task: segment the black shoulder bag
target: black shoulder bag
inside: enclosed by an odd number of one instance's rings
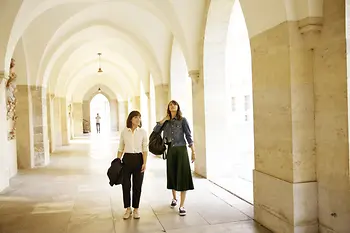
[[[165,159],[166,144],[164,140],[161,135],[162,132],[168,121],[165,121],[159,131],[160,132],[157,132],[153,131],[149,137],[149,146],[148,144],[149,151],[155,155],[163,155],[163,159]]]

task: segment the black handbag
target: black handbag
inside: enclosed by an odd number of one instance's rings
[[[161,133],[168,121],[165,121],[159,131],[160,132],[157,132],[153,131],[149,137],[149,146],[148,144],[149,151],[155,155],[163,155],[163,159],[165,159],[164,152],[165,154],[166,148],[166,144],[164,139],[162,138]]]

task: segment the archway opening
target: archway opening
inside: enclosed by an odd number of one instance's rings
[[[99,93],[93,97],[90,103],[90,111],[91,133],[94,134],[110,134],[112,130],[111,127],[111,112],[109,100],[102,94]]]
[[[193,136],[193,123],[192,90],[192,80],[188,76],[187,67],[184,55],[182,51],[179,43],[174,38],[173,43],[171,57],[171,67],[170,71],[171,75],[170,84],[170,100],[176,100],[179,104],[183,115],[187,120],[190,126],[191,131]],[[192,170],[194,169],[194,165],[192,162],[191,165]],[[189,154],[191,154],[189,147],[188,149]]]
[[[224,187],[249,202],[253,204],[253,180],[254,158],[254,134],[252,96],[252,77],[251,56],[249,36],[241,6],[239,1],[235,1],[230,19],[227,37],[226,54],[226,82],[230,84],[227,85],[228,101],[230,105],[227,109],[231,120],[227,121],[228,127],[229,144],[232,148],[232,155],[228,159],[232,167],[227,170],[227,177],[220,181]]]
[[[207,115],[206,119],[207,139],[211,146],[208,146],[207,153],[207,157],[208,179],[252,204],[254,200],[253,195],[254,144],[253,117],[252,94],[252,72],[250,44],[248,32],[240,2],[235,0],[229,16],[227,27],[220,32],[217,31],[223,21],[208,18],[208,23],[207,38],[205,42],[204,59],[206,101]],[[217,5],[213,10],[222,10]],[[221,43],[216,42],[221,39]]]

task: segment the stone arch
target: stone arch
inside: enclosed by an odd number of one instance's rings
[[[110,102],[113,98],[114,99],[118,100],[118,98],[116,94],[107,86],[103,84],[97,84],[99,85],[95,85],[88,90],[83,97],[82,101],[88,101],[90,104],[90,102],[94,97],[94,96],[98,94],[103,94]],[[101,88],[101,92],[98,92],[98,88]]]
[[[254,193],[254,211],[256,220],[275,232],[283,232],[287,227],[294,230],[300,227],[314,229],[310,222],[317,222],[317,199],[316,194],[309,210],[313,215],[308,216],[308,226],[296,213],[300,205],[311,200],[305,193],[317,193],[317,188],[314,183],[316,170],[310,163],[315,157],[312,150],[313,142],[300,126],[309,123],[315,119],[299,110],[312,109],[314,106],[301,100],[311,92],[298,87],[303,82],[309,82],[307,77],[309,70],[301,64],[305,61],[305,44],[301,35],[310,28],[317,29],[319,21],[310,17],[319,17],[322,13],[323,1],[260,1],[240,0],[250,40],[252,67],[253,106],[254,126],[254,154],[255,168],[253,173]],[[212,0],[208,11],[203,52],[203,77],[205,85],[206,123],[206,129],[207,155],[212,153],[221,154],[226,152],[218,148],[219,143],[225,144],[220,137],[220,142],[212,135],[212,129],[217,134],[223,135],[225,120],[217,121],[209,121],[219,112],[225,112],[224,106],[216,103],[225,100],[225,94],[219,91],[225,88],[225,47],[227,43],[227,35],[230,16],[234,0]],[[298,190],[297,194],[292,191],[287,201],[278,191],[290,186],[290,190]],[[207,165],[217,161],[207,157]],[[287,210],[282,203],[291,203],[291,207]],[[296,167],[295,159],[302,163]],[[298,198],[298,203],[294,202],[295,194]],[[266,198],[269,194],[274,200]],[[271,186],[278,187],[272,190]],[[294,119],[298,119],[296,125]],[[208,171],[209,176],[213,175]]]
[[[90,105],[92,100],[97,94],[101,94],[106,97],[106,98],[109,102],[111,117],[111,128],[114,132],[119,130],[118,111],[118,102],[119,98],[118,97],[113,90],[112,90],[107,86],[103,84],[96,84],[88,90],[85,93],[82,99],[83,119],[83,132],[86,133],[91,132],[90,111]],[[98,91],[99,88],[101,88],[101,92]]]
[[[2,32],[1,31],[0,40],[0,44],[2,45],[0,48],[0,71],[4,71],[6,77],[8,75],[10,70],[9,71],[8,63],[9,65],[12,57],[13,57],[13,53],[15,50],[15,46],[17,43],[17,41],[15,45],[11,45],[12,47],[12,53],[7,55],[7,50],[10,43],[9,43],[12,38],[11,37],[11,31],[13,30],[13,26],[17,16],[17,14],[22,5],[22,1],[21,0],[18,0],[14,1],[2,1],[0,4],[0,11],[1,17],[0,24]],[[19,41],[20,37],[16,40]]]
[[[119,79],[117,78],[120,77],[126,77],[123,72],[118,69],[114,66],[105,66],[105,68],[110,68],[110,70],[114,72],[117,76],[117,77],[102,74],[99,78],[97,74],[91,74],[88,76],[84,76],[83,73],[80,76],[70,80],[66,80],[68,82],[61,86],[56,85],[56,90],[58,94],[58,95],[62,96],[66,94],[66,93],[70,95],[75,91],[78,86],[80,86],[89,85],[88,81],[96,84],[102,82],[98,80],[98,79],[102,80],[107,83],[113,84],[118,93],[125,98],[129,95],[133,95],[134,93],[138,93],[139,89],[135,88],[128,83],[125,83]],[[90,66],[85,68],[93,69],[97,67],[96,66],[90,65]],[[86,83],[81,83],[84,82]]]
[[[151,50],[150,45],[145,44],[144,40],[139,39],[134,35],[129,32],[110,22],[104,20],[88,22],[81,25],[76,29],[80,32],[74,33],[69,33],[64,36],[62,40],[68,38],[61,44],[55,41],[55,37],[59,37],[60,31],[64,30],[68,30],[66,24],[69,25],[70,20],[60,29],[56,32],[57,36],[54,36],[51,40],[42,58],[40,63],[41,63],[36,83],[38,85],[47,83],[47,80],[54,74],[52,73],[56,62],[69,50],[78,50],[83,46],[88,46],[90,42],[86,39],[78,37],[85,31],[90,30],[94,28],[102,28],[109,32],[109,40],[116,38],[121,38],[121,40],[128,44],[133,48],[135,48],[139,55],[143,60],[150,68],[152,73],[157,77],[158,82],[161,82],[162,78],[161,79],[162,74],[158,63]],[[143,82],[145,86],[147,83],[144,79]],[[91,23],[95,23],[93,27],[91,27]],[[149,89],[146,85],[144,89]],[[139,74],[140,78],[144,75]]]
[[[83,2],[81,1],[67,1],[49,0],[44,2],[37,5],[23,3],[18,13],[13,25],[9,42],[7,47],[5,59],[5,63],[10,60],[10,58],[19,39],[34,19],[38,18],[42,14],[48,10],[56,7],[56,6],[78,2]],[[186,58],[188,59],[186,45],[187,45],[184,35],[183,37],[182,29],[173,9],[170,2],[162,2],[161,6],[152,4],[152,2],[132,0],[127,2],[139,7],[147,12],[151,13],[168,27],[170,28],[173,33],[178,39],[183,49]],[[90,3],[90,1],[86,1],[86,3]]]

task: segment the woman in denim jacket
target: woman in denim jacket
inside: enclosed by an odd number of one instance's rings
[[[174,208],[177,204],[176,190],[177,191],[181,192],[181,197],[179,211],[179,216],[185,216],[186,212],[184,205],[187,190],[193,190],[194,188],[191,171],[186,145],[186,141],[192,152],[192,158],[191,156],[192,164],[195,160],[195,151],[190,128],[187,120],[182,115],[179,104],[174,100],[169,102],[167,110],[167,116],[156,125],[154,129],[155,132],[159,132],[163,124],[168,121],[163,130],[163,136],[168,145],[167,160],[167,189],[171,189],[173,197],[171,204],[171,208]]]

